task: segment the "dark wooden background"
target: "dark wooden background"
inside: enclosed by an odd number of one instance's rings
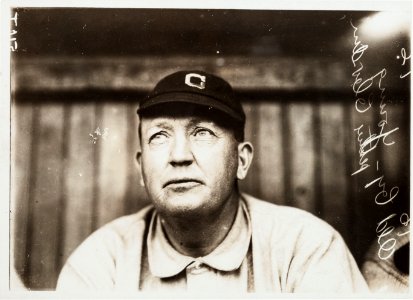
[[[379,121],[377,111],[362,115],[356,112],[350,85],[352,81],[350,56],[315,54],[302,50],[303,56],[290,56],[285,53],[266,53],[258,55],[232,52],[224,56],[205,54],[141,53],[135,56],[106,56],[92,51],[88,58],[75,53],[53,54],[48,47],[43,55],[18,53],[12,62],[12,146],[11,175],[13,243],[12,259],[18,273],[29,289],[53,289],[60,269],[69,255],[90,233],[106,223],[122,215],[133,213],[149,203],[143,189],[139,184],[140,175],[135,162],[135,154],[139,147],[137,134],[138,118],[135,112],[138,102],[161,77],[179,69],[202,69],[221,75],[232,84],[241,97],[247,117],[246,138],[255,145],[255,158],[247,178],[241,182],[241,190],[273,203],[298,207],[313,213],[328,222],[342,234],[360,266],[363,261],[363,256],[376,237],[376,224],[383,215],[408,209],[409,155],[409,94],[405,88],[396,84],[389,91],[388,118],[390,127],[400,127],[392,136],[397,143],[394,147],[380,147],[368,156],[372,162],[380,161],[387,183],[400,185],[400,197],[390,209],[379,208],[374,203],[375,191],[366,191],[363,187],[367,179],[376,177],[369,171],[361,176],[351,176],[358,164],[355,128],[362,124],[375,124]],[[102,130],[108,128],[106,137],[99,136],[94,144],[91,136],[98,127]],[[46,13],[25,12],[42,17],[38,24],[45,22]],[[198,38],[198,43],[210,44],[211,37]],[[233,42],[238,45],[247,38],[241,36]]]

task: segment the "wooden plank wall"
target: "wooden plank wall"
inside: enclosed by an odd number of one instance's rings
[[[53,289],[59,272],[64,262],[70,254],[93,230],[122,215],[131,213],[148,204],[143,188],[139,184],[140,177],[135,161],[135,153],[139,146],[137,133],[138,119],[135,113],[135,104],[126,102],[115,103],[109,99],[93,102],[32,103],[28,101],[22,101],[13,106],[12,141],[13,164],[12,169],[13,196],[16,209],[11,216],[16,227],[15,249],[15,264],[26,285],[32,289]],[[248,176],[241,184],[241,190],[276,204],[296,206],[316,214],[334,226],[343,236],[352,250],[360,248],[363,252],[368,245],[362,247],[364,219],[371,206],[362,203],[351,187],[353,180],[349,174],[349,161],[354,165],[356,148],[348,140],[354,140],[352,129],[360,117],[354,113],[350,103],[341,98],[327,103],[295,101],[279,102],[264,98],[257,102],[245,102],[244,106],[247,117],[246,136],[255,145],[255,158]],[[402,154],[383,152],[384,160],[392,170],[388,174],[396,181],[400,175],[396,168],[403,164]],[[393,109],[393,119],[403,117],[403,106]],[[99,127],[102,134],[107,127],[107,134],[98,136],[94,131]],[[373,115],[367,115],[365,121],[372,121]],[[402,138],[406,132],[400,131],[397,137]]]

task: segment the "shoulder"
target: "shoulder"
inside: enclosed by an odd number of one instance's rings
[[[80,244],[70,256],[66,262],[59,276],[57,287],[59,289],[88,288],[111,288],[129,273],[133,276],[136,272],[127,272],[128,267],[139,268],[141,250],[144,242],[145,234],[149,220],[154,210],[152,206],[148,206],[136,213],[131,215],[121,217],[110,222],[94,232]]]
[[[294,224],[308,223],[312,223],[319,226],[325,227],[329,229],[334,230],[331,226],[324,221],[310,213],[304,210],[294,207],[277,205],[254,197],[250,195],[244,193],[242,195],[246,202],[249,211],[252,215],[263,218],[267,221],[278,223],[283,222]]]
[[[266,234],[271,234],[271,238],[276,238],[286,236],[300,238],[311,237],[311,239],[331,239],[337,236],[338,234],[335,229],[323,220],[304,210],[292,207],[273,204],[253,197],[246,194],[242,194],[247,206],[250,216],[253,228],[260,231],[265,229]]]
[[[144,229],[148,220],[147,220],[153,210],[153,206],[148,206],[133,214],[120,217],[106,224],[91,234],[87,239],[112,238],[122,240],[127,240],[130,236],[135,234],[137,230]]]
[[[147,226],[149,218],[153,210],[153,206],[147,206],[136,213],[118,218],[110,222],[98,229],[85,239],[69,258],[68,261],[73,263],[79,258],[87,256],[116,256],[118,252],[140,236],[143,236]]]
[[[315,292],[328,291],[367,292],[367,287],[353,258],[340,234],[329,224],[308,212],[296,208],[271,204],[247,195],[243,195],[248,209],[252,226],[252,234],[254,263],[262,270],[270,268],[274,278],[280,278],[281,290],[292,292]]]
[[[117,236],[121,239],[126,239],[138,229],[145,227],[148,222],[151,215],[154,209],[152,205],[150,205],[133,214],[120,217],[110,222],[99,229],[93,234],[99,235],[107,233],[112,234]]]

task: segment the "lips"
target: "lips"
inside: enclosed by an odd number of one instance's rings
[[[169,187],[170,188],[190,188],[204,183],[200,180],[191,178],[178,178],[180,179],[176,179],[168,180],[163,186],[163,188]]]

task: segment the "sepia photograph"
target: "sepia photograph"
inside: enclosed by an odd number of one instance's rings
[[[123,295],[200,295],[204,297],[289,294],[340,297],[412,297],[409,281],[410,233],[411,36],[412,8],[410,1],[379,1],[375,7],[362,0],[352,5],[322,6],[299,0],[296,5],[238,6],[170,6],[122,6],[110,1],[88,6],[46,6],[10,3],[1,9],[8,14],[9,42],[3,50],[9,52],[10,127],[9,200],[8,294],[30,295],[33,290],[67,295],[108,292]]]

